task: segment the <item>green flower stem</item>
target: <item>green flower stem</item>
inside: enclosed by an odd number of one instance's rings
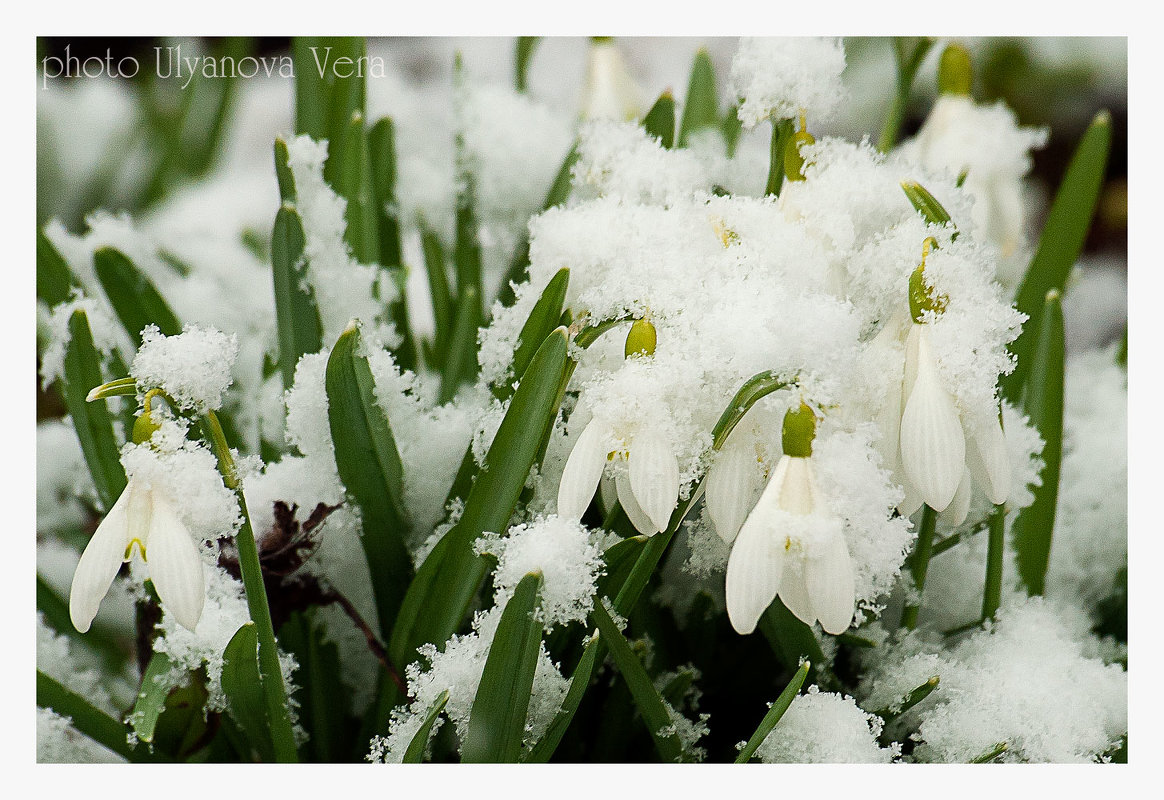
[[[999,607],[1001,600],[1001,590],[1005,544],[1005,507],[999,504],[990,515],[988,525],[989,533],[987,561],[982,612],[983,621],[993,618]]]
[[[203,420],[203,430],[216,455],[225,485],[234,492],[244,520],[236,538],[239,562],[250,615],[256,626],[259,644],[259,662],[276,760],[285,763],[296,762],[298,758],[287,705],[287,697],[278,658],[277,644],[261,571],[258,551],[244,495],[235,464],[217,416],[211,410]]]
[[[933,543],[937,517],[937,512],[926,504],[923,509],[917,544],[911,560],[910,567],[917,594],[917,602],[905,606],[902,617],[902,625],[912,630],[916,627],[918,614],[925,585],[929,562],[933,554]]]
[[[896,144],[904,120],[910,97],[912,85],[917,72],[935,41],[929,38],[920,39],[911,52],[907,52],[907,46],[904,40],[899,37],[894,39],[894,48],[897,71],[897,87],[892,106],[882,129],[878,142],[878,151],[887,152]]]

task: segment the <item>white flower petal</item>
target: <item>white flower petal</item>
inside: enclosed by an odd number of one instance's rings
[[[638,433],[631,444],[629,459],[629,478],[631,488],[639,505],[654,523],[659,531],[666,530],[677,503],[679,488],[679,464],[668,442],[659,432],[648,428]]]
[[[780,589],[785,557],[784,537],[772,527],[772,518],[766,507],[758,505],[742,526],[731,551],[726,572],[726,604],[729,618],[734,629],[741,634],[749,634],[754,630],[760,617],[772,602]]]
[[[779,495],[779,508],[793,514],[804,515],[812,513],[816,505],[816,486],[810,459],[802,457],[791,457],[786,455],[780,460],[786,463]]]
[[[904,485],[905,496],[902,501],[898,504],[897,509],[898,513],[904,517],[910,517],[921,508],[924,502],[923,498],[916,490],[908,480],[905,480]]]
[[[835,635],[843,632],[850,626],[855,608],[855,584],[852,563],[839,521],[834,535],[821,544],[819,550],[806,560],[804,571],[806,588],[811,599],[813,610],[823,629],[827,632]]]
[[[996,415],[991,413],[979,420],[975,434],[967,439],[966,461],[974,481],[993,504],[998,505],[1005,503],[1009,495],[1011,483],[1011,468],[1005,435]]]
[[[636,530],[648,536],[653,535],[661,530],[640,507],[634,495],[629,482],[625,476],[620,475],[615,480],[616,492],[622,509]]]
[[[760,476],[753,442],[749,441],[750,437],[738,436],[731,438],[720,451],[708,473],[705,485],[705,503],[716,530],[725,543],[731,544],[752,507],[759,488]]]
[[[567,460],[560,482],[557,501],[558,516],[578,521],[586,510],[595,492],[607,461],[608,452],[606,427],[591,421],[579,436]]]
[[[969,469],[964,469],[963,476],[956,493],[948,506],[939,514],[938,519],[944,526],[951,528],[956,527],[966,520],[970,506],[972,493],[971,489],[972,483]]]
[[[151,579],[163,605],[181,625],[192,631],[196,628],[205,601],[205,580],[202,561],[196,546],[184,525],[166,499],[155,492],[153,496],[153,510],[146,549],[146,557]]]
[[[77,565],[71,585],[69,602],[70,616],[73,625],[81,633],[87,632],[125,557],[126,550],[129,540],[129,509],[133,495],[142,493],[131,479],[96,530],[85,548]]]
[[[927,331],[922,330],[918,336],[917,375],[903,415],[900,436],[902,465],[906,476],[927,504],[938,511],[944,510],[953,497],[961,480],[965,459],[965,440],[961,424],[952,397],[940,384],[936,364],[929,350]]]
[[[582,115],[584,119],[611,119],[622,121],[634,119],[642,112],[642,94],[635,82],[617,46],[611,42],[597,42],[590,45],[589,64],[582,101]]]
[[[779,592],[780,600],[795,617],[811,627],[816,620],[815,610],[805,580],[805,565],[802,557],[798,554],[786,557]]]

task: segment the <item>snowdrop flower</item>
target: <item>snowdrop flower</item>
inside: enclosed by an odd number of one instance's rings
[[[194,630],[202,613],[205,591],[202,561],[191,537],[169,500],[150,486],[130,477],[126,487],[86,546],[75,571],[70,592],[70,617],[76,629],[82,633],[87,632],[122,563],[131,559],[135,546],[149,567],[151,580],[163,604],[185,628]]]
[[[754,631],[759,618],[778,595],[794,616],[810,625],[819,620],[825,631],[837,635],[848,628],[855,609],[855,578],[841,519],[830,512],[827,500],[818,492],[811,455],[816,422],[813,410],[802,403],[800,408],[786,413],[783,428],[783,454],[758,503],[748,516],[736,538],[729,558],[726,576],[726,602],[729,618],[735,630],[743,635]]]
[[[964,188],[974,199],[973,220],[982,237],[996,245],[1002,257],[1000,279],[1009,286],[1021,276],[1009,273],[1021,268],[1022,259],[1012,263],[1023,242],[1024,212],[1021,181],[1031,167],[1030,150],[1045,145],[1046,130],[1019,127],[1013,112],[1001,103],[991,106],[976,104],[970,95],[972,85],[969,57],[963,48],[951,44],[943,54],[939,76],[940,94],[915,140],[906,149],[913,148],[920,163],[930,170],[964,174]]]
[[[620,121],[627,121],[637,118],[643,112],[642,93],[632,77],[620,52],[612,40],[607,37],[593,37],[589,51],[589,62],[582,102],[582,116],[586,119],[612,119]]]
[[[585,512],[603,476],[607,463],[617,459],[627,461],[627,469],[616,474],[614,480],[619,503],[636,529],[649,536],[667,529],[671,515],[677,505],[680,482],[678,460],[668,440],[647,421],[630,435],[596,419],[591,421],[582,432],[568,458],[560,481],[557,504],[559,516],[577,520]],[[627,358],[650,357],[655,352],[656,332],[649,319],[640,319],[633,324],[628,334],[624,350]]]
[[[879,420],[882,433],[880,447],[885,464],[893,471],[893,479],[905,488],[905,497],[897,510],[908,517],[924,504],[939,512],[946,512],[944,521],[953,527],[963,522],[969,509],[972,483],[978,485],[994,505],[1006,502],[1010,484],[1010,469],[1005,437],[995,409],[970,417],[960,412],[951,393],[942,384],[931,342],[930,319],[944,309],[946,298],[934,296],[924,279],[924,261],[932,240],[926,240],[922,263],[911,276],[909,297],[912,320],[906,338],[903,382],[892,381]],[[891,322],[873,344],[879,347],[887,346],[882,337],[891,337],[898,326]]]
[[[82,554],[73,576],[69,600],[71,621],[80,633],[87,632],[122,563],[131,560],[135,547],[149,567],[151,580],[162,602],[180,624],[193,632],[201,616],[206,592],[202,560],[193,539],[168,498],[148,482],[131,475],[125,488],[94,533]],[[138,444],[149,442],[158,426],[151,418],[149,408],[155,390],[146,394],[144,412],[138,417],[133,429],[133,441]]]

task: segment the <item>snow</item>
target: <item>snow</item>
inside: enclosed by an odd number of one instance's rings
[[[766,763],[888,763],[894,761],[899,752],[898,746],[881,747],[877,740],[883,726],[879,718],[862,710],[852,697],[821,691],[815,686],[810,686],[806,693],[796,697],[776,726],[756,750],[756,755]]]
[[[839,38],[742,38],[739,48],[732,61],[730,86],[735,95],[743,99],[738,111],[739,118],[748,129],[766,119],[776,120],[795,117],[806,111],[811,121],[828,119],[845,98],[839,79],[845,65],[845,53]]]
[[[233,380],[232,367],[238,354],[238,340],[235,334],[225,334],[218,330],[187,324],[181,334],[170,336],[163,335],[154,324],[142,330],[142,344],[134,358],[131,373],[143,393],[156,388],[165,392],[182,410],[202,414],[219,409]]]

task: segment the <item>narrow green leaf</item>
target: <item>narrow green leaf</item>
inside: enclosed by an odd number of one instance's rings
[[[682,745],[674,731],[674,722],[668,709],[642,665],[602,602],[597,602],[589,618],[597,628],[626,684],[647,727],[663,762],[670,763],[681,761],[683,757]]]
[[[474,175],[465,168],[461,168],[455,216],[454,262],[457,286],[458,303],[463,303],[469,291],[475,292],[476,301],[479,307],[478,318],[484,319],[483,288],[480,245],[478,235],[475,209],[476,195]]]
[[[1038,337],[1030,353],[1032,361],[1022,395],[1022,409],[1035,426],[1045,443],[1042,453],[1041,485],[1033,488],[1034,502],[1019,513],[1012,527],[1019,575],[1029,594],[1042,594],[1045,586],[1045,575],[1050,555],[1053,529],[1056,512],[1062,450],[1065,340],[1061,301],[1058,291],[1052,290],[1047,293],[1043,311],[1040,316]]]
[[[605,567],[605,574],[599,579],[598,590],[600,596],[616,596],[628,578],[648,540],[647,536],[640,534],[621,540],[606,548],[603,554],[603,560]]]
[[[421,219],[419,223],[425,266],[428,278],[435,322],[434,339],[434,353],[436,363],[430,363],[429,367],[441,369],[447,356],[448,344],[451,337],[454,315],[454,306],[447,273],[444,253],[439,236]]]
[[[165,653],[155,651],[142,677],[141,684],[133,710],[127,720],[140,740],[147,743],[153,743],[158,720],[165,709],[167,697],[175,687],[170,674],[173,669],[173,664]]]
[[[63,258],[41,229],[38,228],[36,246],[36,273],[37,295],[50,308],[69,299],[72,289],[80,285]]]
[[[177,318],[153,285],[128,257],[119,251],[109,247],[101,247],[94,252],[94,263],[96,274],[115,312],[136,347],[141,345],[141,330],[149,324],[155,324],[164,335],[177,335],[183,331]]]
[[[410,742],[402,759],[402,763],[422,763],[430,736],[434,725],[439,715],[448,703],[449,693],[447,689],[442,691],[429,707],[420,727]]]
[[[740,764],[748,762],[762,743],[776,726],[797,695],[807,676],[811,667],[811,663],[805,660],[801,665],[790,681],[766,713],[756,730],[736,758],[735,763]]]
[[[907,712],[927,697],[939,686],[940,676],[933,676],[924,683],[910,691],[896,704],[880,710],[873,712],[887,723]]]
[[[648,135],[659,140],[664,148],[671,149],[675,143],[675,102],[671,91],[667,90],[662,93],[644,118],[642,124]]]
[[[232,637],[223,654],[222,687],[228,702],[228,710],[243,733],[262,761],[270,763],[274,760],[274,748],[269,736],[269,723],[259,670],[257,633],[253,622],[247,621]]]
[[[460,294],[455,322],[452,331],[442,377],[439,401],[445,403],[453,399],[462,384],[472,382],[478,371],[479,367],[477,356],[477,334],[482,321],[480,317],[481,304],[475,287],[469,286]]]
[[[75,632],[71,620],[67,602],[56,593],[41,576],[38,571],[36,579],[36,602],[37,608],[43,615],[46,623],[55,630],[61,633]]]
[[[1005,397],[1016,400],[1023,389],[1027,374],[1033,367],[1031,352],[1039,335],[1044,299],[1049,291],[1054,290],[1061,294],[1065,291],[1067,279],[1083,248],[1102,186],[1112,139],[1111,116],[1106,110],[1096,116],[1078,144],[1054,198],[1033,259],[1017,291],[1015,306],[1029,317],[1020,335],[1010,348],[1018,360],[1015,370],[1001,380]]]
[[[163,762],[169,760],[160,753],[152,753],[144,746],[130,747],[127,737],[127,729],[125,725],[94,706],[87,700],[64,686],[38,669],[36,679],[36,703],[38,707],[51,709],[61,716],[69,717],[77,730],[132,762]]]
[[[335,698],[351,696],[352,690],[343,682],[337,645],[326,639],[324,629],[316,622],[319,606],[305,612],[293,612],[277,632],[280,648],[293,655],[298,663],[294,697],[299,707],[299,724],[308,732],[309,740],[301,746],[302,760],[320,763],[331,763],[343,760],[357,742],[357,728],[344,703],[337,703]],[[366,752],[370,733],[358,742],[361,758]]]
[[[369,568],[383,636],[396,615],[412,575],[412,561],[403,539],[406,529],[402,482],[403,468],[389,422],[375,398],[374,380],[362,347],[358,325],[352,324],[338,339],[328,359],[325,380],[329,409],[329,424],[333,440],[338,473],[349,494],[360,508],[363,533],[361,540]]]
[[[353,119],[357,114],[363,120],[365,108],[365,81],[364,72],[355,68],[355,64],[365,55],[365,40],[360,37],[328,37],[313,55],[313,68],[319,71],[319,65],[323,65],[326,79],[329,83],[326,137],[329,142],[329,155],[324,167],[324,178],[332,187],[338,187],[344,180],[343,175],[351,169],[349,148],[363,149],[364,137],[355,138],[348,135]],[[342,59],[351,59],[349,64]]]
[[[69,319],[70,340],[64,358],[64,400],[79,439],[87,466],[94,482],[101,505],[106,510],[110,509],[125,487],[126,479],[109,411],[104,402],[87,403],[87,397],[91,389],[103,383],[100,366],[100,355],[94,345],[86,313],[78,308]]]
[[[687,146],[690,134],[702,128],[714,127],[719,123],[718,106],[714,69],[709,55],[706,49],[701,48],[696,55],[692,66],[684,108],[680,124],[678,144],[681,148]]]
[[[533,36],[518,36],[515,43],[515,91],[522,93],[526,92],[528,84],[527,77],[529,64],[541,37]]]
[[[571,190],[572,170],[580,157],[580,153],[575,142],[565,157],[548,192],[542,210],[547,210],[563,203],[568,199]]]
[[[901,186],[908,199],[914,207],[928,223],[943,226],[951,223],[951,218],[949,214],[939,201],[922,185],[914,181],[902,181]]]
[[[378,263],[380,256],[378,216],[372,185],[369,150],[363,114],[356,110],[351,116],[343,132],[342,159],[339,164],[333,186],[338,194],[346,200],[345,213],[345,240],[349,245],[356,260],[363,264]]]
[[[292,39],[291,48],[295,74],[296,106],[296,134],[306,134],[317,141],[328,139],[328,117],[331,94],[326,72],[321,74],[315,59],[325,45],[322,37],[297,37]]]
[[[568,373],[567,334],[563,327],[543,341],[513,397],[486,456],[485,467],[480,471],[465,501],[464,511],[458,524],[445,535],[422,564],[406,596],[389,647],[392,662],[402,669],[415,658],[415,649],[426,641],[441,647],[460,626],[488,570],[486,560],[473,552],[472,543],[485,531],[504,531],[560,404],[562,384]]]
[[[277,328],[279,341],[279,364],[285,390],[291,388],[297,363],[303,354],[318,352],[322,347],[322,328],[313,291],[307,279],[307,263],[305,255],[305,236],[300,216],[294,206],[285,203],[277,212],[273,230],[271,251]]]
[[[525,576],[519,583],[503,611],[484,666],[481,680],[471,709],[466,738],[462,748],[462,761],[466,763],[514,763],[520,760],[530,697],[542,638],[543,625],[536,612],[540,606],[541,572],[535,572]]]
[[[297,200],[297,192],[294,179],[294,175],[289,165],[289,156],[287,144],[283,137],[277,136],[274,143],[274,158],[276,177],[282,204],[294,204]]]
[[[512,395],[513,389],[512,381],[520,381],[542,342],[558,327],[565,301],[569,278],[569,270],[562,267],[548,283],[531,311],[518,336],[518,343],[514,353],[511,371],[508,381],[495,389],[495,395],[503,400]]]

